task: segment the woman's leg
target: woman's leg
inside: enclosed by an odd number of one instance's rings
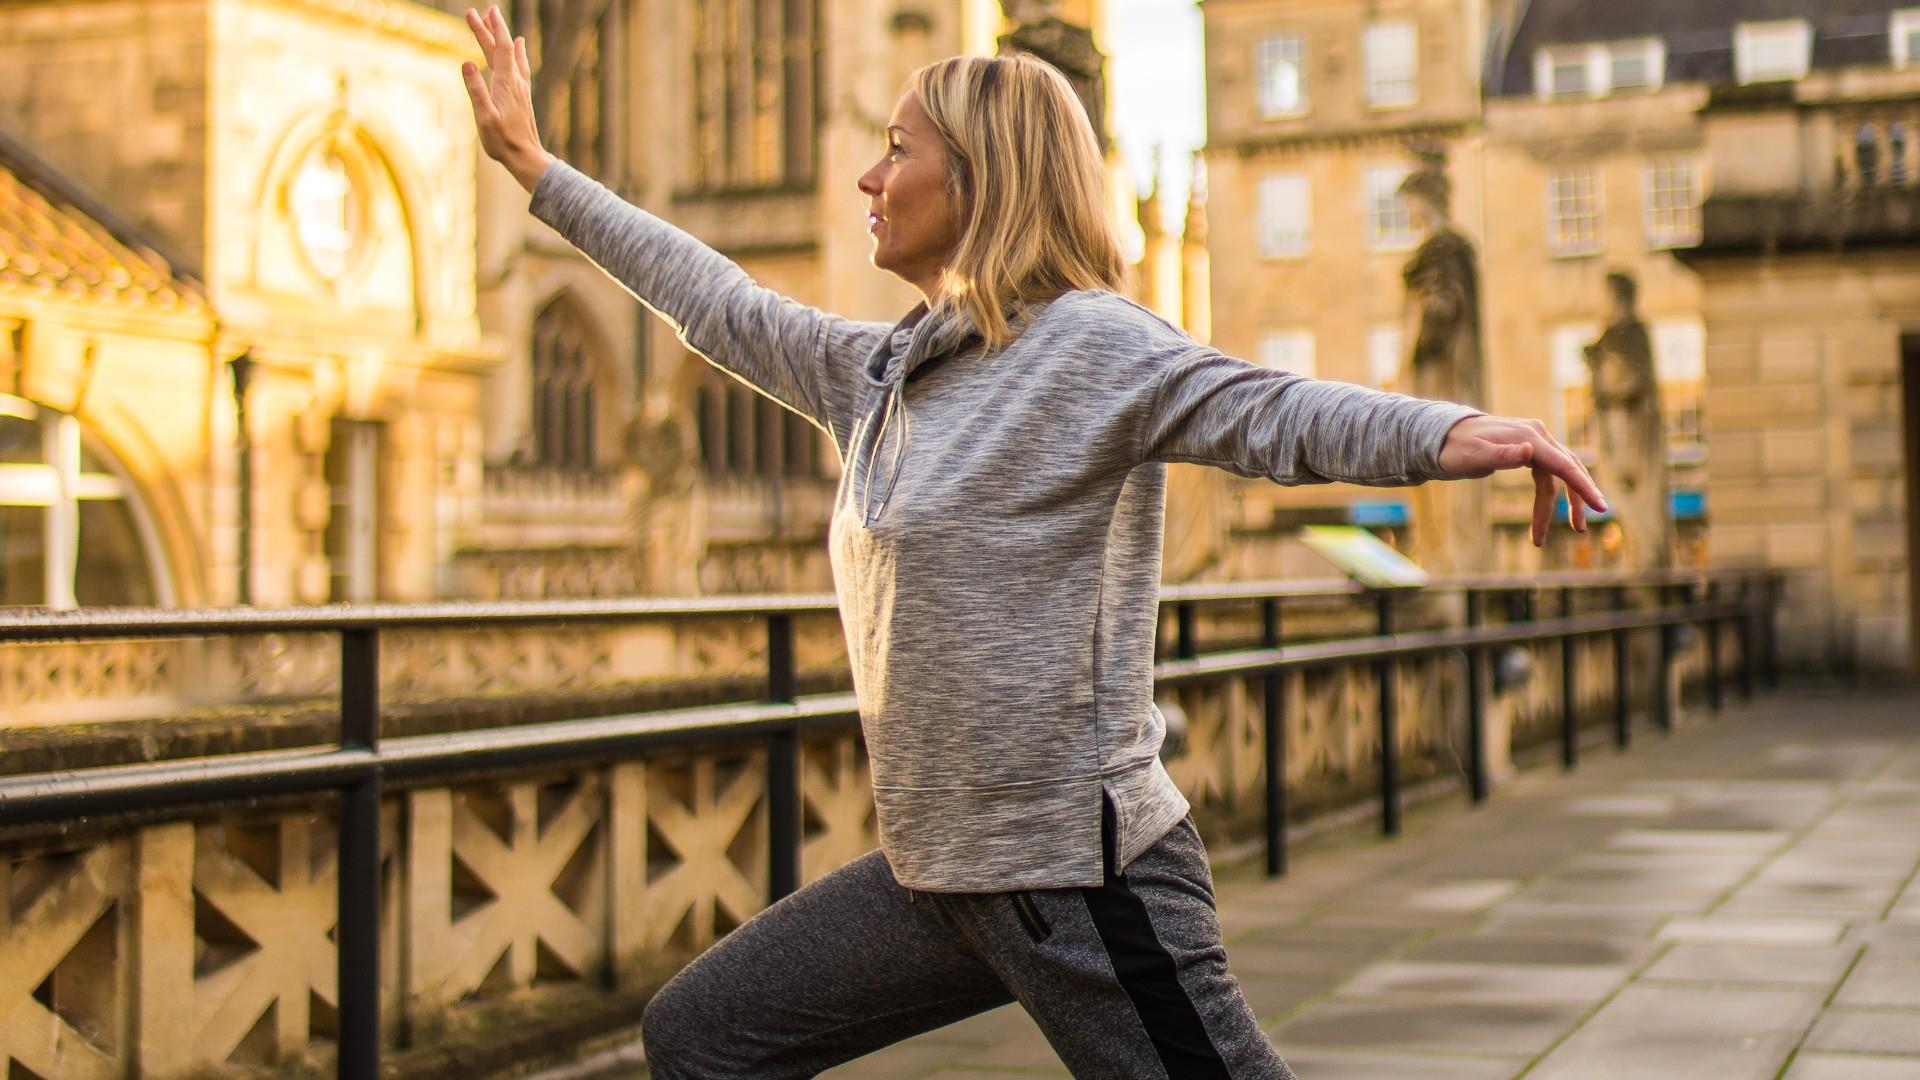
[[[1107,880],[1101,888],[1043,890],[976,897],[960,911],[976,946],[993,964],[1074,1075],[1112,1080],[1147,1078],[1182,1080],[1290,1080],[1293,1076],[1258,1025],[1226,963],[1205,850],[1189,817],[1128,866],[1124,876],[1113,873],[1111,806],[1107,806]]]
[[[895,880],[882,854],[875,850],[767,908],[695,959],[655,995],[643,1014],[642,1035],[654,1080],[723,1080],[750,1077],[760,1080],[808,1077],[879,1048],[1010,1001],[1012,997],[990,967],[974,956],[952,924],[923,896],[914,902]]]

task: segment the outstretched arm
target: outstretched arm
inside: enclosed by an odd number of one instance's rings
[[[1145,459],[1212,464],[1244,476],[1263,476],[1287,485],[1337,481],[1376,486],[1417,484],[1429,479],[1481,478],[1499,469],[1530,467],[1536,479],[1533,542],[1543,543],[1557,477],[1569,487],[1572,527],[1584,530],[1587,507],[1603,508],[1603,501],[1581,464],[1537,422],[1485,416],[1466,406],[1422,400],[1255,366],[1204,347],[1186,352],[1167,368],[1154,392],[1143,447]]]
[[[523,38],[513,38],[497,5],[483,16],[469,9],[466,19],[491,67],[485,74],[471,61],[462,67],[483,149],[532,194],[532,211],[677,329],[690,348],[826,428],[833,420],[836,375],[850,383],[874,328],[832,317],[759,286],[739,266],[687,233],[628,202],[542,149],[534,122],[530,67]]]

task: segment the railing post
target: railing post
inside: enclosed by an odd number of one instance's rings
[[[1629,747],[1631,739],[1631,696],[1632,692],[1630,635],[1624,628],[1612,631],[1614,662],[1615,731],[1616,745],[1623,751]],[[1627,609],[1627,589],[1623,586],[1612,590],[1613,610],[1624,613]]]
[[[379,1076],[381,1046],[379,913],[380,891],[380,774],[377,767],[367,778],[340,791],[338,817],[337,921],[335,926],[339,1036],[337,1070],[342,1080]],[[377,750],[379,734],[379,659],[377,630],[363,628],[343,630],[341,640],[341,743],[343,750]]]
[[[1673,641],[1676,624],[1665,620],[1665,615],[1673,596],[1673,586],[1663,585],[1657,588],[1658,610],[1662,613],[1658,631],[1658,651],[1657,678],[1654,690],[1654,712],[1656,721],[1663,732],[1671,732],[1675,729],[1676,707],[1671,680],[1674,656]]]
[[[1176,630],[1176,659],[1192,659],[1197,656],[1197,639],[1194,607],[1190,602],[1182,601],[1175,604]]]
[[[1736,621],[1737,642],[1740,654],[1738,674],[1742,701],[1751,701],[1754,695],[1754,671],[1755,609],[1753,582],[1751,577],[1743,576],[1739,590],[1740,616]]]
[[[797,730],[790,723],[769,736],[767,752],[768,843],[770,904],[798,890],[802,815]],[[768,617],[768,700],[791,703],[797,698],[797,676],[794,652],[794,631],[792,615],[784,613]]]
[[[1707,682],[1710,708],[1716,713],[1723,711],[1724,699],[1722,686],[1720,637],[1723,621],[1717,616],[1710,616],[1702,621],[1707,638],[1706,642],[1708,677]],[[1716,583],[1708,581],[1705,590],[1705,601],[1708,606],[1713,606],[1717,598]]]
[[[1380,773],[1381,825],[1384,835],[1397,835],[1400,831],[1400,807],[1398,775],[1396,664],[1392,656],[1383,656],[1375,665],[1379,689],[1379,735],[1381,742]],[[1394,634],[1394,593],[1388,589],[1377,593],[1378,635],[1384,638]]]
[[[1561,637],[1561,680],[1562,716],[1561,735],[1563,768],[1570,771],[1577,765],[1578,751],[1578,720],[1576,700],[1575,651],[1576,642],[1573,635],[1569,634]],[[1573,589],[1564,587],[1561,591],[1560,612],[1563,618],[1571,618],[1573,614]]]
[[[1471,802],[1478,805],[1487,799],[1489,786],[1486,739],[1486,665],[1484,649],[1471,643],[1467,648],[1469,789]],[[1467,628],[1476,629],[1483,625],[1484,594],[1469,587],[1465,594]]]
[[[1263,676],[1264,736],[1266,753],[1265,768],[1265,826],[1266,870],[1269,877],[1283,876],[1287,870],[1287,811],[1286,788],[1285,692],[1283,672],[1272,668]],[[1269,649],[1278,648],[1282,639],[1278,598],[1268,597],[1261,601],[1262,627],[1262,647]]]
[[[1763,668],[1766,687],[1771,691],[1779,688],[1779,673],[1776,631],[1778,596],[1778,580],[1773,574],[1767,574],[1762,577]]]

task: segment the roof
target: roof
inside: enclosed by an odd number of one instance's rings
[[[1520,0],[1516,22],[1496,66],[1490,71],[1488,93],[1496,95],[1533,94],[1533,56],[1543,46],[1650,37],[1662,38],[1668,53],[1666,81],[1730,82],[1734,79],[1733,32],[1737,23],[1805,18],[1814,30],[1813,67],[1889,63],[1890,14],[1914,5],[1914,0],[1595,0]]]
[[[204,308],[204,295],[196,274],[179,259],[166,253],[162,244],[126,222],[17,141],[0,132],[0,290],[33,293],[77,301],[94,300],[161,310],[182,310]]]

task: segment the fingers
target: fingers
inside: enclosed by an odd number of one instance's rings
[[[532,82],[532,72],[524,37],[517,37],[515,41],[515,59],[520,73],[528,82]]]
[[[1547,470],[1536,467],[1533,471],[1535,493],[1531,521],[1531,540],[1535,547],[1543,547],[1551,517],[1556,490],[1552,474]]]
[[[488,26],[492,33],[496,46],[503,54],[495,64],[496,68],[505,69],[513,62],[512,53],[514,37],[499,7],[496,3],[490,6],[488,12]]]
[[[492,33],[486,22],[480,14],[470,7],[465,14],[466,21],[474,35],[477,43],[485,54],[491,56],[494,46],[494,41]]]
[[[463,79],[471,100],[477,123],[484,125],[495,119],[495,109],[478,64],[468,61],[462,64]]]

